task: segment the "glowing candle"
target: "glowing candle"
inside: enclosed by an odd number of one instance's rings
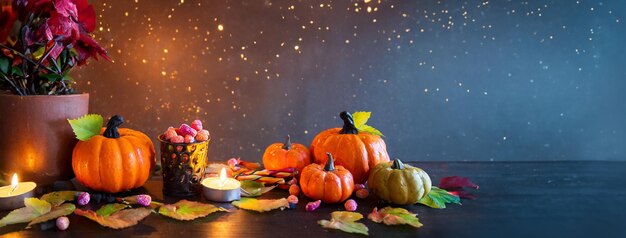
[[[12,181],[11,185],[0,187],[0,210],[12,210],[17,208],[24,207],[24,198],[33,197],[35,195],[34,191],[36,187],[36,183],[32,182],[19,182],[17,174],[13,174]]]
[[[240,191],[241,183],[235,179],[231,178],[227,178],[225,168],[222,168],[221,172],[219,177],[212,177],[206,178],[202,181],[203,189],[203,193],[205,198],[211,201],[218,202],[229,202],[240,199]]]

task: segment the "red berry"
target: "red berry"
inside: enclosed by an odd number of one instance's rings
[[[201,121],[199,120],[195,120],[191,123],[191,127],[196,130],[199,131],[203,130],[203,126]]]
[[[173,129],[169,129],[163,133],[163,137],[161,137],[165,140],[169,140],[173,137],[178,135],[177,134],[175,130],[175,129],[171,128]]]
[[[298,197],[294,195],[290,195],[291,196],[288,196],[287,200],[290,204],[291,203],[297,204],[299,201]]]
[[[171,143],[184,143],[184,139],[185,140],[183,136],[179,135],[178,136],[172,137],[170,140]]]
[[[191,135],[185,135],[184,138],[184,142],[187,143],[193,143],[195,142],[195,138]]]
[[[197,130],[193,129],[193,128],[186,124],[182,124],[178,129],[177,131],[178,135],[180,135],[185,136],[190,135],[193,137],[195,137],[197,134]]]
[[[292,184],[289,189],[290,196],[291,195],[298,196],[300,192],[300,189],[298,185]]]
[[[369,195],[369,191],[366,189],[360,189],[355,192],[357,197],[361,199],[364,199],[368,197]]]
[[[345,209],[348,211],[355,211],[357,208],[357,204],[355,200],[351,199],[347,200],[344,204]]]

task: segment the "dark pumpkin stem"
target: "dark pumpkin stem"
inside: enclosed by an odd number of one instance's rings
[[[291,136],[287,135],[283,148],[284,149],[288,151],[291,149],[292,145],[290,138],[290,137]]]
[[[391,168],[394,169],[400,169],[400,170],[404,169],[405,166],[404,165],[400,160],[401,159],[394,159],[392,163],[392,164]]]
[[[356,127],[352,116],[349,112],[345,111],[344,111],[340,113],[340,117],[343,121],[344,123],[343,127],[340,131],[339,134],[358,134],[358,131]]]
[[[123,123],[124,123],[124,118],[118,115],[114,115],[114,116],[110,118],[107,124],[107,127],[103,134],[104,137],[109,138],[119,138],[120,136],[118,129],[119,126]]]
[[[327,152],[328,159],[324,168],[324,171],[334,171],[335,169],[333,155],[332,157],[331,153]]]

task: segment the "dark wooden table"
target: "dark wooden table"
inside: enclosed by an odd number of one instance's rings
[[[416,205],[405,207],[417,214],[424,226],[417,229],[406,226],[391,227],[374,223],[366,219],[361,220],[368,226],[372,237],[589,237],[626,237],[626,162],[427,162],[416,164],[428,172],[433,180],[438,182],[443,176],[456,175],[468,177],[480,186],[480,190],[475,191],[478,200],[463,200],[463,205],[451,205],[446,209],[432,209],[424,206]],[[361,236],[321,228],[315,221],[330,218],[330,212],[343,209],[343,205],[325,205],[313,212],[304,212],[306,198],[302,198],[297,209],[259,213],[232,208],[229,204],[217,204],[231,209],[232,213],[220,213],[188,222],[177,221],[153,214],[134,227],[118,230],[105,228],[85,218],[74,215],[70,216],[71,225],[67,231],[49,231],[23,230],[24,223],[0,228],[0,237],[32,237],[53,236],[82,238],[93,237],[106,237],[110,238],[131,236],[184,237],[302,237]],[[145,184],[144,189],[158,200],[163,200],[158,179]],[[371,197],[364,201],[359,200],[359,212],[366,216],[378,203]],[[263,196],[262,198],[286,197],[288,192],[279,190]],[[166,202],[171,202],[171,198],[165,198]],[[0,213],[3,217],[6,212]]]

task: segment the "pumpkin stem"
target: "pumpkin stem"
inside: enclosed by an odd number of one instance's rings
[[[343,121],[344,123],[343,127],[340,131],[339,134],[358,134],[358,131],[356,127],[355,126],[354,121],[352,116],[349,112],[345,111],[344,111],[340,113],[340,117]]]
[[[335,169],[334,164],[334,160],[332,155],[330,154],[332,153],[327,152],[328,159],[324,168],[324,171],[334,171]]]
[[[400,169],[400,170],[404,169],[404,164],[399,160],[401,159],[394,159],[392,163],[392,164],[391,168],[394,169]]]
[[[119,126],[124,122],[124,118],[118,115],[114,115],[114,116],[110,118],[107,124],[107,127],[103,134],[104,137],[109,138],[119,138],[120,136],[118,129]]]
[[[284,145],[282,148],[288,151],[291,149],[292,145],[290,138],[290,135],[287,135]]]

